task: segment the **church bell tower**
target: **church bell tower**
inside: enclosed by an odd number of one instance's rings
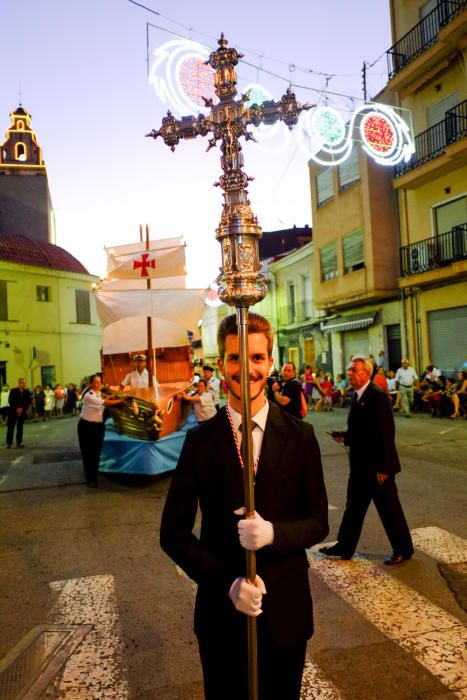
[[[38,142],[37,137],[31,125],[31,115],[20,105],[15,111],[10,113],[11,123],[6,132],[6,139],[0,146],[0,234],[20,235],[44,242],[55,243],[55,228],[53,211],[49,189],[47,171],[42,155],[42,150]]]

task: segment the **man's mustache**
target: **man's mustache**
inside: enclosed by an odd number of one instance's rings
[[[261,374],[251,374],[250,372],[249,376],[249,380],[252,381],[256,381],[261,380],[265,378],[265,375]],[[240,383],[240,380],[241,382],[240,375],[235,374],[237,375],[232,375],[232,379]]]

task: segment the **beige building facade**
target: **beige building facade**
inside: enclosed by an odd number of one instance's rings
[[[375,163],[364,154],[355,143],[349,159],[339,166],[322,166],[311,160],[309,164],[312,206],[314,247],[313,280],[315,305],[325,316],[320,325],[321,331],[331,335],[332,364],[334,375],[344,372],[351,354],[377,355],[381,350],[385,351],[390,366],[399,367],[402,351],[404,325],[401,316],[400,291],[398,287],[399,265],[399,244],[396,200],[392,184],[392,170]]]
[[[467,357],[467,25],[467,5],[462,3],[409,0],[390,0],[393,44],[388,51],[388,90],[393,94],[397,104],[411,112],[415,138],[415,152],[409,163],[397,165],[393,184],[397,194],[400,224],[400,285],[406,321],[408,354],[420,370],[432,361],[449,375],[462,366]]]

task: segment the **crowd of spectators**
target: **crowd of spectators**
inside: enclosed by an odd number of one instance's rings
[[[64,386],[58,384],[53,388],[49,383],[44,386],[37,385],[31,390],[32,402],[26,417],[32,419],[39,421],[46,421],[56,417],[61,417],[67,415],[73,416],[78,414],[81,408],[81,399],[82,393],[87,385],[87,381],[83,381],[79,389],[75,383],[70,383]],[[11,388],[8,384],[4,384],[0,393],[0,408],[1,424],[6,425],[9,405],[10,389]]]
[[[413,401],[411,395],[411,410],[423,413],[430,413],[432,417],[467,418],[467,370],[461,370],[454,376],[446,376],[434,365],[428,365],[420,378],[415,380],[413,386]],[[309,411],[328,411],[349,405],[353,391],[345,374],[338,374],[335,378],[318,368],[314,372],[311,366],[307,365],[300,376]],[[384,353],[380,353],[378,359],[372,358],[374,366],[372,381],[388,394],[395,413],[402,412],[401,393],[401,376],[384,366]],[[404,361],[401,368],[402,373],[407,371],[408,362]]]

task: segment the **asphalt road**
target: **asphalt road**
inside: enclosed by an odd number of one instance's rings
[[[142,700],[202,699],[203,695],[196,641],[192,632],[194,586],[161,551],[158,542],[159,521],[171,475],[151,478],[101,476],[99,490],[90,490],[84,483],[76,435],[77,418],[64,418],[45,423],[28,423],[25,427],[25,450],[0,448],[0,658],[0,700],[13,700],[27,680],[33,684],[30,697],[83,699],[114,698]],[[467,420],[432,419],[428,414],[407,419],[396,417],[398,446],[403,468],[398,480],[403,505],[417,544],[414,559],[388,571],[381,561],[391,552],[374,508],[370,508],[356,558],[350,562],[332,562],[310,551],[310,581],[314,599],[316,632],[309,645],[302,697],[306,699],[390,700],[467,698],[467,674],[460,657],[465,641],[465,601],[466,553],[465,530]],[[324,414],[310,413],[321,447],[330,504],[331,541],[335,536],[345,501],[347,454],[325,432],[345,425],[346,409]]]

